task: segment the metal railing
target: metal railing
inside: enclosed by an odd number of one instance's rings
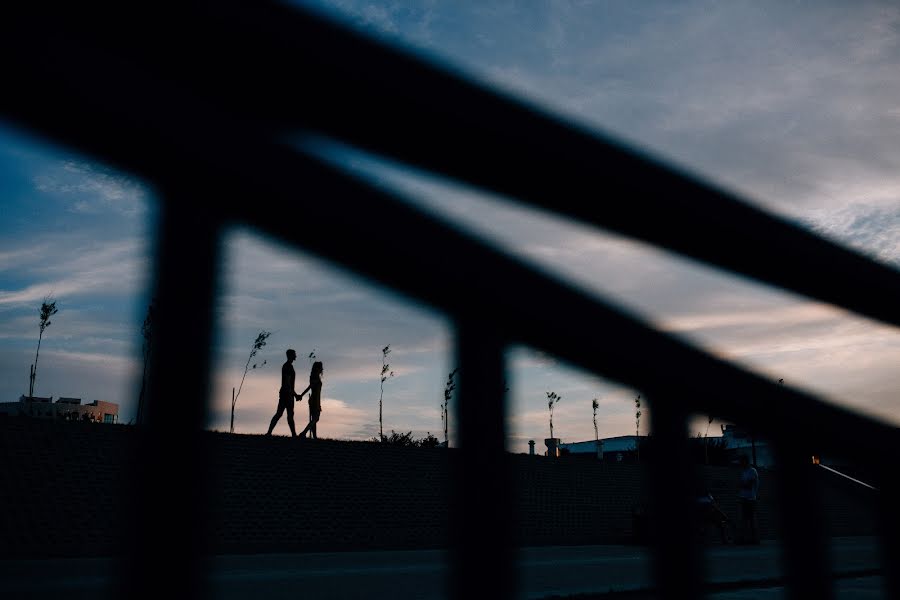
[[[452,596],[508,598],[515,594],[508,456],[504,449],[504,351],[510,344],[528,344],[592,372],[640,389],[651,401],[653,435],[670,449],[650,464],[654,518],[654,585],[666,597],[698,597],[704,588],[702,566],[688,516],[693,474],[687,451],[687,418],[694,413],[712,414],[744,424],[776,444],[787,579],[793,597],[832,597],[830,569],[807,448],[877,463],[886,474],[900,457],[896,428],[821,401],[802,391],[779,385],[712,356],[490,246],[290,144],[292,134],[312,133],[602,228],[894,325],[900,325],[900,273],[750,206],[730,194],[437,66],[304,12],[273,2],[234,1],[163,8],[154,3],[93,2],[55,7],[7,6],[0,15],[0,43],[6,90],[0,96],[0,114],[28,129],[75,147],[151,182],[161,200],[155,279],[158,306],[146,421],[130,487],[136,517],[123,538],[122,596],[158,597],[170,591],[158,575],[190,581],[190,596],[207,593],[204,570],[208,459],[197,435],[208,412],[210,352],[216,329],[212,308],[217,289],[221,231],[240,222],[443,311],[454,320],[461,377],[457,419],[461,458],[452,476]],[[900,531],[897,483],[879,480],[883,566],[892,596],[900,594]],[[369,249],[376,244],[395,257],[386,271]],[[330,225],[298,231],[293,223],[312,221]],[[160,417],[171,411],[186,415],[177,421]]]

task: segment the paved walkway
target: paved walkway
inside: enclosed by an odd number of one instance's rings
[[[387,551],[383,552],[359,552],[217,556],[212,559],[212,597],[225,599],[286,598],[397,598],[399,589],[403,598],[437,599],[446,598],[447,557],[444,551]],[[650,580],[649,554],[645,548],[629,546],[525,547],[519,557],[521,598],[534,599],[577,594],[644,589]],[[94,598],[108,590],[116,567],[111,559],[0,560],[0,598]],[[752,582],[780,577],[779,546],[774,542],[765,542],[759,546],[710,546],[706,553],[709,578],[714,582],[746,582],[752,587],[710,595],[717,600],[742,600],[746,598],[786,598],[783,588],[754,586]],[[868,537],[832,539],[833,559],[839,573],[857,572],[878,567],[876,540]],[[841,579],[836,586],[839,598],[882,598],[880,576]]]

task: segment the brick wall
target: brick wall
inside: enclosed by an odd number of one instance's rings
[[[324,440],[300,442],[286,438],[204,432],[214,454],[214,486],[209,511],[213,527],[212,547],[220,553],[396,548],[435,548],[445,546],[448,535],[446,503],[449,492],[447,475],[455,450],[402,448],[369,443]],[[121,487],[136,429],[126,426],[0,418],[0,557],[115,555],[121,521],[131,514],[122,501]],[[603,463],[581,457],[548,458],[512,455],[519,545],[622,543],[632,540],[632,509],[646,503],[643,466],[637,464]],[[831,477],[821,477],[828,532],[834,535],[873,534],[872,497]],[[714,496],[733,519],[739,515],[735,495],[736,469],[707,467],[701,472]],[[761,471],[760,529],[764,538],[777,536],[777,496],[772,475]]]

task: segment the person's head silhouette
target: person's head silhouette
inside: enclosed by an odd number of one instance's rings
[[[293,362],[296,358],[296,354],[295,350],[289,348],[286,352],[287,359],[289,362]]]
[[[320,360],[313,363],[311,370],[310,376],[314,376],[323,372],[323,364]]]

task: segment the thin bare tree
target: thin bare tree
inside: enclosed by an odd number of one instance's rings
[[[145,411],[146,386],[148,365],[152,348],[152,333],[156,299],[153,299],[148,306],[147,312],[141,330],[143,341],[142,345],[143,365],[142,382],[139,397],[136,420],[138,424],[142,424],[146,418]]]
[[[599,405],[598,398],[592,399],[593,419],[593,423],[595,431],[595,451],[599,450],[599,437],[597,421],[597,413]]]
[[[444,396],[444,401],[441,406],[443,427],[444,431],[445,445],[449,448],[448,433],[448,426],[449,418],[448,409],[449,403],[452,398],[453,391],[455,390],[456,385],[454,381],[454,377],[459,368],[455,368],[448,374],[448,378],[445,385]]]
[[[550,418],[549,420],[550,428],[550,438],[554,440],[553,427],[553,413],[555,404],[562,398],[554,392],[548,391],[546,394],[548,401],[548,406]]]
[[[236,402],[241,392],[242,387],[248,371],[251,369],[250,362],[260,349],[266,345],[266,340],[271,336],[271,332],[263,330],[259,332],[254,342],[247,362],[245,368],[240,385],[237,390],[236,395],[233,387],[233,395],[231,409],[231,422],[230,433],[234,433],[234,418]],[[252,369],[257,369],[257,364],[253,363]],[[264,359],[262,366],[267,363]]]
[[[634,400],[635,404],[636,434],[635,447],[638,460],[639,460],[639,448],[640,444],[639,429],[640,419],[642,415],[641,406],[641,398],[640,394]]]
[[[387,345],[382,349],[383,361],[380,379],[381,383],[381,387],[379,403],[379,439],[384,441],[383,426],[383,396],[384,384],[387,379],[394,376],[394,372],[390,370],[390,365],[387,361],[387,356],[391,353],[390,345]]]
[[[51,325],[50,317],[58,312],[56,302],[48,295],[42,303],[40,311],[39,332],[39,337],[34,364],[31,367],[29,393],[29,397],[33,397],[38,362],[39,356],[39,352],[43,334],[46,328]]]

